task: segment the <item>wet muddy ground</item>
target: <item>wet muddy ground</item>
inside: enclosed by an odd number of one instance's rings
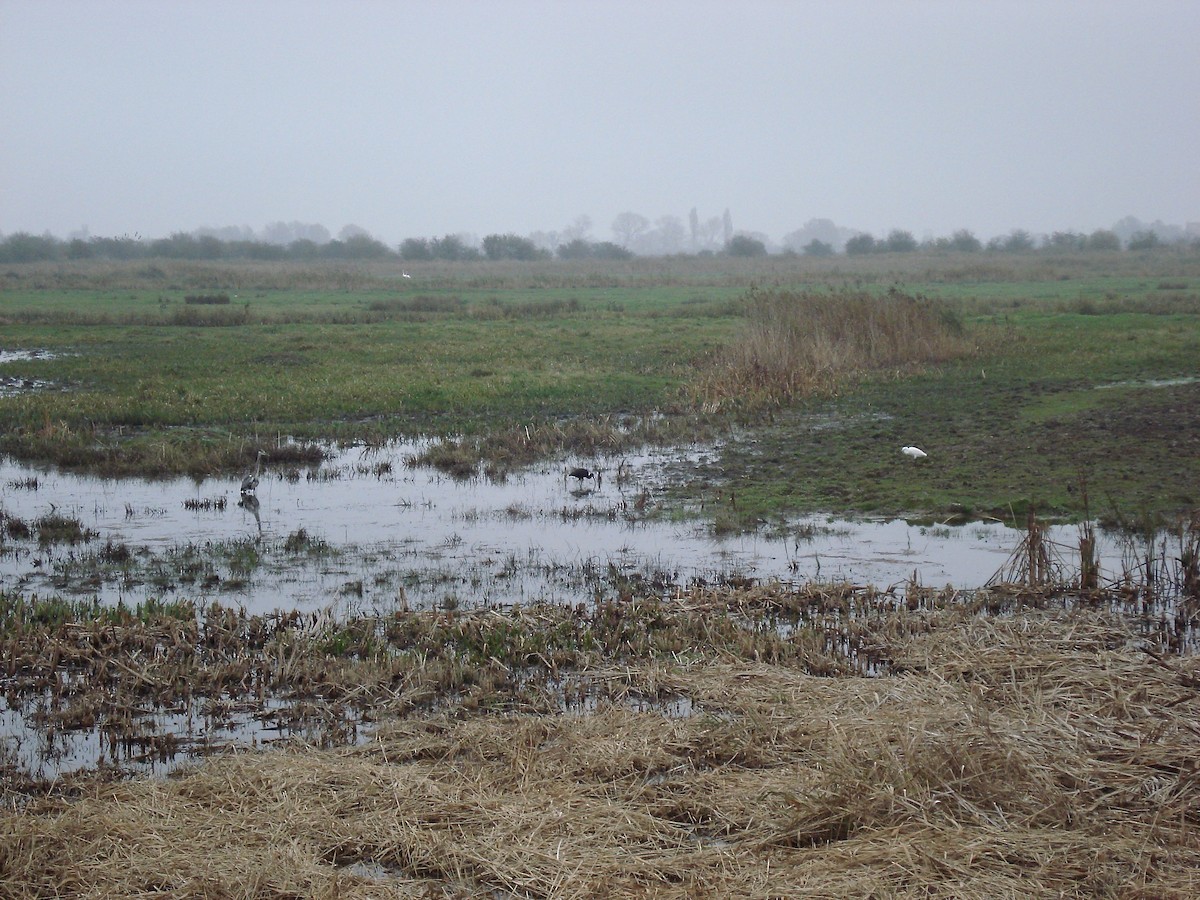
[[[1004,616],[1028,603],[1062,606],[1076,602],[1047,592],[970,594],[992,580],[1019,581],[1023,531],[998,522],[940,525],[805,518],[769,534],[715,536],[693,509],[665,508],[665,488],[713,452],[703,449],[657,451],[625,459],[589,459],[540,465],[505,480],[456,479],[410,464],[422,445],[404,444],[331,449],[328,461],[309,469],[266,467],[253,497],[239,495],[239,479],[108,480],[3,462],[0,473],[4,538],[0,546],[0,589],[9,597],[94,600],[105,606],[180,602],[185,618],[44,624],[31,614],[8,641],[0,724],[6,782],[44,786],[77,772],[166,772],[183,762],[226,749],[299,739],[322,747],[354,743],[378,717],[432,706],[591,704],[605,686],[572,684],[573,674],[598,662],[727,649],[740,658],[789,658],[816,674],[880,674],[890,662],[872,649],[896,616],[955,605]],[[1139,619],[1141,631],[1157,650],[1177,650],[1195,637],[1195,610],[1185,604],[1115,590],[1090,602]],[[1128,538],[1098,534],[1102,581],[1114,588],[1145,559],[1145,548]],[[1067,581],[1078,564],[1079,528],[1059,525],[1043,532],[1051,578]],[[625,698],[682,716],[678,696]],[[598,478],[570,478],[576,464],[597,471]]]
[[[0,396],[7,396],[36,391],[54,389],[55,385],[49,381],[9,375],[0,374]],[[8,350],[0,349],[0,365],[15,361],[43,359],[50,358],[54,355],[44,350]]]

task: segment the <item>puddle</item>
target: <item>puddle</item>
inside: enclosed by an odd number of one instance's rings
[[[106,605],[184,598],[244,607],[248,612],[385,609],[402,600],[412,608],[504,606],[536,600],[578,602],[580,591],[610,580],[614,569],[670,587],[745,578],[791,582],[844,581],[884,588],[913,581],[928,586],[981,587],[1003,566],[1023,533],[996,522],[924,527],[900,521],[857,521],[811,517],[794,522],[786,536],[740,535],[714,537],[703,523],[669,520],[655,502],[671,469],[700,452],[657,451],[626,459],[619,480],[616,460],[572,460],[602,473],[598,482],[570,479],[564,464],[544,464],[496,483],[480,477],[463,481],[405,464],[422,446],[403,442],[381,450],[347,449],[314,470],[264,471],[256,498],[239,498],[238,479],[103,479],[4,462],[0,466],[0,511],[29,525],[49,516],[77,520],[88,540],[40,545],[35,538],[0,542],[0,588],[29,595],[95,598]],[[1101,535],[1100,564],[1104,572],[1119,573],[1123,547]],[[1051,527],[1048,538],[1076,547],[1076,527]]]
[[[4,744],[4,763],[30,780],[52,779],[65,774],[100,771],[165,775],[182,766],[217,753],[242,748],[255,748],[297,739],[319,748],[365,741],[365,727],[359,717],[344,709],[308,710],[306,717],[296,712],[296,703],[274,698],[235,701],[193,700],[172,709],[135,708],[126,711],[127,718],[100,721],[90,726],[60,727],[39,720],[57,705],[50,697],[10,705],[11,701],[0,695],[0,736]]]
[[[55,354],[45,350],[8,350],[0,349],[0,364],[18,361],[49,359],[55,358]]]
[[[20,393],[44,390],[55,387],[54,383],[46,380],[12,376],[0,374],[0,396],[12,396]],[[12,362],[33,360],[52,359],[57,355],[45,350],[8,350],[0,349],[0,365]]]
[[[1186,376],[1177,378],[1142,380],[1127,380],[1102,384],[1095,386],[1099,390],[1131,387],[1138,388],[1161,388],[1188,385],[1200,382],[1200,377],[1192,376]]]

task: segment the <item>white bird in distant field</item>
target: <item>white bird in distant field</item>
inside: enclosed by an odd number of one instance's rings
[[[402,271],[402,278],[409,279],[411,279],[411,275],[405,271]]]
[[[919,459],[927,457],[927,453],[915,446],[906,446],[901,448],[901,452],[913,459]]]

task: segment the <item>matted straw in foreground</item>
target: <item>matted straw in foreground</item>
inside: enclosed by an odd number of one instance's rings
[[[585,673],[607,698],[593,713],[425,713],[389,721],[363,746],[335,751],[296,749],[221,757],[170,779],[92,785],[74,799],[37,800],[1,819],[0,862],[5,896],[342,897],[484,896],[493,897],[831,897],[1200,896],[1200,660],[1162,660],[1133,648],[1121,624],[1087,614],[988,620],[947,612],[891,650],[900,674],[822,678],[784,667],[736,661],[610,668]],[[671,717],[622,699],[626,696],[677,696]]]

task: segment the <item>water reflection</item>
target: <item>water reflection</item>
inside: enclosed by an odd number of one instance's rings
[[[578,473],[549,463],[495,483],[480,478],[457,480],[405,464],[422,446],[398,443],[385,448],[338,450],[327,463],[305,471],[262,468],[255,493],[242,493],[240,478],[110,480],[0,462],[0,507],[8,536],[0,544],[0,589],[38,595],[96,597],[108,603],[180,598],[242,606],[251,614],[296,609],[315,624],[348,611],[476,607],[542,600],[574,604],[631,582],[663,592],[700,583],[777,579],[784,582],[842,582],[898,589],[876,599],[887,608],[919,608],[927,591],[905,591],[909,584],[974,588],[1009,566],[1027,533],[996,522],[943,526],[807,517],[791,523],[784,534],[714,537],[703,523],[674,518],[661,502],[673,472],[694,463],[699,451],[657,451],[620,461],[588,459]],[[61,726],[51,717],[65,701],[35,692],[31,699],[0,695],[0,732],[5,754],[16,770],[40,778],[105,766],[158,773],[224,746],[267,743],[299,734],[312,743],[358,741],[363,714],[341,702],[262,696],[241,705],[224,695],[136,709],[124,704],[118,717]],[[873,674],[871,649],[845,627],[857,613],[854,599],[801,624],[825,635],[826,648]],[[1098,564],[1107,579],[1138,564],[1126,543],[1098,534]],[[1081,536],[1075,527],[1056,527],[1044,534],[1047,553],[1060,553],[1068,570]],[[1168,629],[1171,608],[1146,613],[1141,629]],[[802,623],[781,618],[772,625],[783,634]],[[1135,595],[1121,608],[1132,617],[1142,605]],[[40,540],[47,522],[56,528],[54,540]],[[1168,647],[1173,636],[1164,632],[1152,643]],[[1184,635],[1192,626],[1184,619],[1173,634]]]
[[[40,379],[14,376],[0,373],[0,396],[9,396],[43,390],[53,387],[51,382]],[[57,355],[45,350],[7,350],[0,347],[0,366],[10,362],[51,359]]]
[[[252,516],[255,522],[258,534],[262,536],[261,506],[260,502],[255,494],[243,492],[237,505]]]
[[[4,462],[0,467],[0,508],[9,519],[32,526],[50,515],[78,521],[82,536],[75,540],[8,540],[0,557],[0,588],[33,594],[96,597],[106,604],[178,597],[237,604],[254,613],[353,602],[369,608],[404,601],[415,607],[504,605],[535,600],[576,602],[598,572],[637,573],[663,583],[685,584],[735,579],[846,581],[883,587],[908,583],[980,587],[1003,565],[1022,533],[997,522],[928,527],[897,521],[852,521],[810,517],[794,522],[784,535],[749,534],[714,537],[703,522],[672,518],[662,507],[662,489],[672,470],[699,451],[663,450],[621,460],[582,460],[577,472],[547,463],[496,483],[480,478],[458,480],[405,463],[423,447],[408,442],[386,446],[335,451],[329,462],[305,471],[262,468],[256,494],[241,494],[239,478],[102,479]],[[1100,565],[1118,571],[1122,549],[1101,539]],[[1050,530],[1049,539],[1077,545],[1077,531],[1071,527]]]

